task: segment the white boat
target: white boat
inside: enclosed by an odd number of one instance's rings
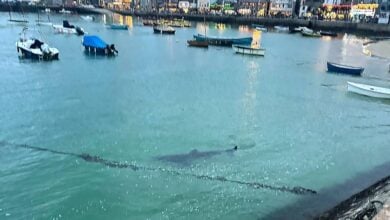
[[[289,27],[285,26],[274,26],[274,28],[278,31],[289,31]]]
[[[85,16],[79,16],[84,20],[89,21],[93,21],[94,19],[94,17],[89,15]]]
[[[236,53],[248,55],[264,56],[265,54],[265,49],[260,47],[261,38],[261,34],[262,32],[256,29],[253,33],[251,45],[235,45],[237,44],[232,45],[235,52]]]
[[[261,31],[266,32],[269,30],[265,27],[256,27],[255,29]]]
[[[347,90],[350,92],[356,93],[362,95],[368,96],[370,97],[381,98],[390,99],[390,89],[388,88],[379,87],[363,84],[355,83],[351,82],[347,82]]]
[[[50,13],[51,11],[51,9],[49,8],[45,8],[44,12],[46,13]]]
[[[17,50],[19,58],[24,58],[36,60],[55,60],[59,58],[59,51],[57,48],[51,47],[47,44],[42,41],[39,40],[34,38],[27,38],[26,36],[26,32],[27,28],[23,28],[23,37],[20,38],[16,43]]]
[[[58,33],[75,34],[80,35],[84,35],[85,32],[84,31],[81,27],[73,26],[75,25],[70,25],[68,21],[66,20],[64,20],[63,23],[63,25],[53,25],[54,31]]]
[[[67,10],[64,9],[66,8],[62,8],[59,12],[59,13],[66,14],[71,14],[71,11]]]

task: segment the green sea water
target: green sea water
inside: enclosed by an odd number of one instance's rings
[[[309,207],[312,215],[306,215],[307,207],[297,205],[294,217],[286,215],[284,219],[300,219],[309,218],[362,188],[356,187],[336,187],[389,161],[390,102],[377,100],[348,93],[346,89],[347,81],[389,86],[388,60],[363,55],[363,38],[345,34],[336,38],[305,38],[298,35],[270,31],[262,34],[262,46],[267,49],[265,57],[253,57],[234,54],[231,48],[212,47],[208,49],[188,48],[186,41],[206,29],[208,35],[231,36],[251,36],[252,30],[246,26],[237,26],[194,23],[192,28],[178,29],[173,37],[154,34],[151,27],[142,26],[142,19],[128,17],[99,15],[94,22],[83,21],[78,15],[63,16],[55,14],[50,15],[51,22],[60,23],[64,19],[81,26],[90,34],[95,34],[116,45],[120,55],[114,58],[86,56],[81,45],[82,36],[54,34],[51,27],[37,27],[31,21],[28,29],[60,50],[60,60],[51,62],[34,62],[18,59],[15,44],[23,27],[8,22],[8,13],[0,13],[0,140],[9,143],[30,145],[57,151],[97,155],[108,160],[132,163],[161,170],[153,171],[110,168],[98,163],[90,163],[76,157],[13,147],[9,144],[0,145],[0,219],[267,219],[290,206],[306,199],[322,201],[322,205]],[[256,189],[235,183],[194,178],[188,175],[172,175],[163,168],[196,175],[219,176],[234,180],[290,187],[299,186],[315,190],[317,195],[301,195],[261,188]],[[160,156],[187,153],[194,149],[201,151],[231,150],[236,144],[239,151],[191,161],[185,165],[156,160]],[[366,67],[362,77],[353,77],[326,73],[326,61],[330,61]],[[130,24],[129,31],[109,30],[104,24],[113,20]],[[28,20],[35,21],[36,15],[28,14]]]

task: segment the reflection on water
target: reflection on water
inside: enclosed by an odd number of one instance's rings
[[[260,71],[259,62],[258,64],[257,60],[254,59],[249,61],[247,65],[248,73],[246,81],[246,90],[244,94],[243,101],[243,116],[244,128],[247,130],[251,130],[256,127],[256,97],[257,99],[256,90],[256,85],[258,82],[258,74]]]
[[[242,33],[251,33],[251,30],[248,25],[241,25],[238,27],[238,31]]]
[[[118,14],[112,14],[112,16],[108,16],[104,14],[102,20],[104,24],[110,24],[112,23],[124,25],[124,24],[128,26],[129,27],[133,27],[133,18],[130,16],[125,16]]]
[[[196,29],[197,33],[202,34],[207,34],[209,30],[209,24],[207,23],[197,23],[196,25]]]

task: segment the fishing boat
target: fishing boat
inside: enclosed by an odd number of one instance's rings
[[[302,36],[309,37],[321,37],[321,34],[317,32],[315,32],[312,30],[308,28],[304,27],[301,32]]]
[[[247,45],[251,44],[252,40],[252,37],[236,38],[231,38],[215,37],[211,37],[200,34],[196,34],[198,35],[194,35],[195,40],[200,41],[206,41],[210,44],[209,45],[223,46],[227,46],[231,47],[233,44],[238,45]]]
[[[363,67],[356,67],[339,64],[334,63],[330,62],[327,62],[327,66],[328,72],[332,72],[348,74],[353,75],[360,76],[364,69]]]
[[[124,24],[112,24],[109,26],[111,29],[118,30],[128,30],[128,25]]]
[[[83,20],[88,21],[93,21],[94,19],[94,17],[89,15],[85,16],[80,16]]]
[[[356,93],[362,95],[378,98],[390,99],[390,89],[388,88],[380,87],[369,85],[357,83],[349,82],[347,82],[347,90],[350,92]]]
[[[159,34],[175,34],[175,29],[169,26],[163,26],[159,25],[161,26],[155,26],[153,27],[154,33]]]
[[[290,33],[298,33],[302,32],[302,30],[306,27],[301,26],[297,27],[290,26],[289,29]]]
[[[58,33],[64,33],[71,34],[84,35],[84,30],[80,27],[69,24],[70,23],[66,20],[64,20],[63,23],[63,25],[53,25],[54,30]]]
[[[260,47],[261,35],[261,31],[255,30],[253,33],[253,39],[251,45],[233,45],[233,48],[236,53],[248,55],[264,56],[265,54],[265,49]]]
[[[278,31],[284,32],[289,31],[289,27],[285,26],[274,26],[274,29]]]
[[[337,33],[328,31],[321,31],[319,32],[321,36],[324,36],[337,37]]]
[[[110,45],[105,42],[99,37],[95,35],[87,35],[83,37],[82,44],[84,46],[85,50],[85,52],[89,54],[100,55],[109,56],[113,56],[118,54],[118,52],[116,49],[114,44],[112,44]]]
[[[27,38],[26,35],[27,28],[24,28],[21,35],[23,35],[16,43],[16,44],[18,55],[21,59],[26,58],[26,59],[39,60],[43,60],[47,61],[60,59],[59,58],[59,51],[57,48],[51,47],[46,43],[42,41],[35,38]]]
[[[203,41],[191,40],[187,40],[188,46],[197,47],[199,47],[208,48],[209,44],[208,45],[208,41]]]

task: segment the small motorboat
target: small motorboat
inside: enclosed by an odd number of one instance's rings
[[[83,20],[88,21],[92,21],[96,19],[92,16],[88,15],[86,16],[80,16]]]
[[[58,33],[64,33],[71,34],[84,35],[85,32],[84,31],[82,28],[77,26],[72,25],[71,26],[67,20],[64,20],[63,23],[63,25],[53,25],[54,30]]]
[[[252,24],[251,27],[255,29],[260,31],[267,32],[268,30],[266,26],[258,24]]]
[[[274,29],[281,32],[285,32],[289,31],[289,27],[285,26],[274,26]]]
[[[112,24],[109,26],[111,29],[118,30],[128,30],[128,25],[124,24]]]
[[[153,27],[154,33],[159,34],[175,34],[175,29],[169,26],[155,26]]]
[[[64,9],[66,8],[62,8],[59,12],[59,13],[64,14],[71,14],[71,11],[67,10]]]
[[[301,31],[302,36],[309,37],[321,37],[321,35],[317,32],[313,31],[313,30],[306,27],[303,27]]]
[[[353,75],[360,76],[364,69],[363,67],[356,67],[339,64],[334,63],[330,62],[327,62],[327,66],[328,72],[342,73],[347,74]]]
[[[208,45],[208,41],[201,41],[193,40],[189,40],[187,41],[188,45],[188,46],[197,47],[208,48],[209,44]]]
[[[35,38],[27,38],[26,36],[26,32],[27,28],[23,28],[23,37],[20,38],[16,43],[17,50],[19,58],[23,59],[23,58],[35,60],[46,60],[44,61],[58,60],[59,58],[59,51],[57,48],[51,47],[47,44],[42,41]]]
[[[321,31],[319,32],[321,36],[325,36],[336,37],[338,36],[337,33],[329,31]]]
[[[302,30],[306,27],[301,26],[297,27],[291,26],[289,28],[290,33],[298,33],[302,32]]]
[[[378,98],[390,99],[390,89],[388,88],[386,88],[374,86],[363,84],[355,83],[351,82],[347,82],[347,90],[350,92],[356,93],[362,95]]]
[[[99,55],[110,56],[114,56],[118,54],[118,52],[116,49],[114,44],[112,44],[110,45],[103,41],[100,37],[93,35],[87,35],[83,37],[82,44],[84,46],[85,50],[86,53],[90,54]]]

